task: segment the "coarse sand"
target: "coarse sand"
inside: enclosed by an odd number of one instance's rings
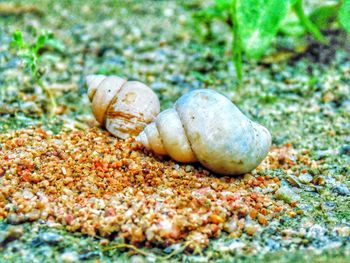
[[[70,231],[79,231],[90,236],[116,237],[135,245],[154,245],[162,247],[181,242],[191,242],[201,246],[207,246],[210,238],[219,236],[223,231],[234,237],[238,237],[243,233],[253,235],[263,226],[283,215],[296,216],[293,207],[295,203],[289,204],[277,199],[274,194],[279,188],[281,184],[278,178],[267,173],[268,169],[282,169],[286,171],[299,163],[307,164],[311,161],[307,158],[299,158],[290,145],[271,149],[269,155],[257,169],[251,173],[236,177],[220,176],[212,174],[198,165],[178,164],[165,157],[156,156],[142,148],[134,139],[121,140],[113,137],[99,128],[92,128],[85,131],[63,131],[56,136],[39,127],[34,127],[0,135],[0,217],[14,224],[29,221],[43,220],[50,226],[60,226]]]

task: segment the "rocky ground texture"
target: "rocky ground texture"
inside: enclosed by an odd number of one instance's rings
[[[346,262],[350,260],[350,97],[350,59],[348,41],[342,31],[325,32],[333,45],[325,46],[304,40],[304,51],[286,61],[275,62],[280,50],[294,50],[294,39],[279,37],[270,51],[260,63],[246,63],[244,85],[238,90],[230,52],[230,34],[222,23],[212,25],[217,37],[210,42],[204,41],[192,19],[192,13],[207,3],[202,1],[121,1],[116,4],[112,1],[30,1],[9,1],[24,7],[21,12],[0,12],[0,183],[0,257],[7,262],[20,262],[24,259],[33,262],[63,261],[112,262],[149,262],[169,260],[187,262],[263,260],[269,262],[326,261]],[[96,128],[91,113],[83,77],[89,73],[115,74],[145,82],[159,95],[163,109],[169,107],[181,95],[195,88],[212,88],[228,95],[246,115],[269,128],[273,138],[273,146],[268,158],[256,171],[238,178],[222,178],[211,175],[198,165],[182,165],[150,155],[132,141],[121,142]],[[44,92],[33,83],[10,44],[13,32],[19,28],[29,42],[43,30],[51,30],[62,48],[43,50],[41,56],[44,69],[44,84],[54,93],[58,106],[54,118],[47,118],[48,101]],[[145,215],[140,218],[139,213],[158,208],[156,204],[145,199],[156,194],[162,209],[173,210],[174,215],[190,215],[177,211],[164,201],[168,198],[189,197],[193,191],[196,197],[190,207],[194,218],[203,212],[198,218],[177,221],[174,225],[162,224],[158,217],[153,221]],[[123,208],[124,214],[124,230],[106,228],[107,221],[119,216],[108,206],[113,202],[109,190],[126,195],[113,201],[123,206],[122,197],[132,201],[131,194],[140,201]],[[81,147],[86,152],[91,151],[92,137],[102,143],[95,153],[84,156],[89,166],[84,168],[74,158]],[[204,235],[205,245],[187,245],[191,232]],[[245,212],[240,214],[229,205],[237,201],[238,192],[244,199]],[[110,183],[126,171],[129,179],[118,180],[118,184]],[[168,234],[157,227],[174,227],[178,230]],[[78,169],[87,169],[87,180],[83,181],[84,173],[75,174]],[[217,208],[214,213],[206,208],[208,201]],[[112,160],[117,157],[109,152],[118,149],[118,163]],[[181,182],[184,188],[176,195],[174,191]],[[80,204],[89,204],[91,208],[81,211]],[[168,191],[156,191],[159,185],[168,187]],[[109,169],[113,170],[117,177],[110,176]],[[99,176],[90,176],[93,169]],[[137,203],[145,206],[136,209]],[[147,232],[153,223],[156,227]],[[75,136],[84,139],[78,142]]]

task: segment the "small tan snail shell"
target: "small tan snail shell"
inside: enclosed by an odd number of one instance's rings
[[[131,136],[136,136],[143,130],[145,126],[153,121],[160,111],[160,104],[157,96],[151,89],[141,82],[135,81],[128,81],[125,79],[115,76],[89,75],[86,78],[88,89],[88,96],[92,104],[92,111],[96,119],[101,125],[105,126],[108,131],[119,138],[125,139]]]
[[[168,155],[177,161],[187,163],[198,161],[206,168],[220,174],[228,174],[232,175],[245,173],[250,171],[257,167],[267,154],[271,143],[271,136],[268,130],[264,127],[248,119],[229,99],[215,91],[211,90],[195,90],[184,95],[177,100],[173,108],[164,111],[159,114],[154,122],[146,126],[145,130],[135,139],[140,142],[147,148],[152,150],[156,153],[162,155]]]

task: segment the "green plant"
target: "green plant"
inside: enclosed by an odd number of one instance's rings
[[[347,32],[350,33],[350,0],[343,0],[341,5],[339,9],[339,21],[340,23]]]
[[[195,14],[195,19],[207,27],[207,33],[211,38],[210,24],[212,20],[218,19],[226,22],[229,26],[233,35],[232,54],[239,84],[241,87],[243,77],[242,54],[244,53],[248,59],[258,60],[262,57],[279,31],[281,23],[286,17],[289,10],[293,11],[299,20],[299,24],[305,29],[297,31],[299,33],[307,32],[312,35],[314,39],[324,44],[328,43],[327,38],[321,33],[320,29],[324,29],[331,22],[338,18],[340,24],[346,31],[350,32],[350,0],[346,0],[338,1],[335,5],[322,6],[311,12],[310,16],[305,13],[302,0],[215,0],[215,4]]]
[[[55,39],[52,33],[43,32],[37,37],[33,43],[29,43],[24,40],[23,35],[21,31],[17,30],[13,34],[11,45],[12,47],[16,48],[18,56],[22,59],[25,69],[30,72],[32,82],[40,87],[45,93],[50,102],[49,109],[49,117],[52,118],[56,112],[57,106],[56,100],[53,94],[49,88],[45,85],[43,79],[45,72],[42,63],[42,52],[45,48],[47,49],[51,48],[63,52],[63,47],[61,43]]]
[[[292,3],[292,8],[298,17],[300,21],[300,22],[304,27],[314,38],[320,42],[325,44],[328,42],[327,40],[322,34],[319,29],[310,19],[305,13],[303,6],[302,0],[293,0]]]

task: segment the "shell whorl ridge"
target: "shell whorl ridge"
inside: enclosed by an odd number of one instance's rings
[[[120,138],[125,139],[131,136],[136,136],[144,129],[146,125],[152,122],[158,114],[160,110],[160,104],[157,95],[148,87],[142,83],[137,81],[128,81],[122,78],[116,76],[90,75],[86,77],[88,89],[88,96],[92,104],[92,111],[97,121],[102,125],[106,127],[106,129],[114,135]]]
[[[198,161],[208,169],[220,174],[242,174],[250,171],[257,167],[267,154],[271,143],[271,136],[266,128],[250,120],[226,97],[212,90],[195,90],[180,97],[175,103],[174,108],[166,110],[159,114],[154,122],[146,126],[145,130],[136,138],[140,142],[147,148],[161,155],[168,155],[177,161],[187,163]]]

